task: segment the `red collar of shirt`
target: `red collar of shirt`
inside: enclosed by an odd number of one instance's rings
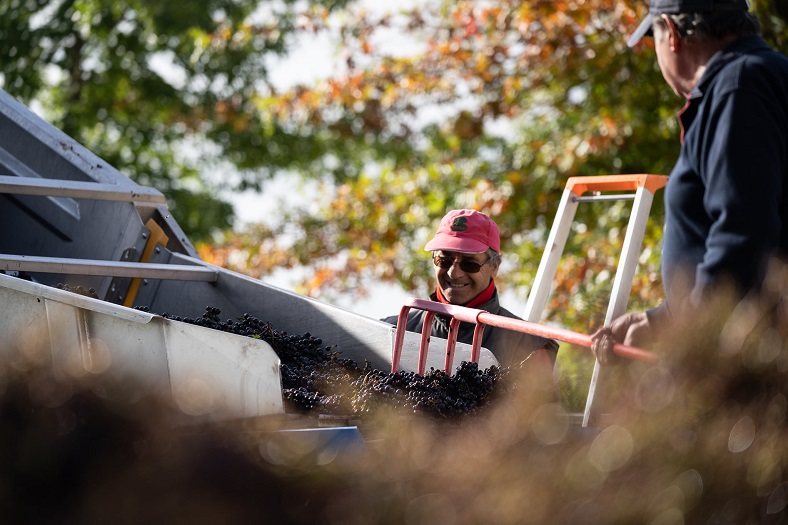
[[[477,308],[490,300],[493,296],[495,292],[495,287],[494,280],[491,281],[487,288],[474,298],[463,306],[470,308]],[[450,304],[448,300],[443,295],[439,285],[436,288],[436,296],[439,303]]]

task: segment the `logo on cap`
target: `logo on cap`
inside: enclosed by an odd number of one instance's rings
[[[458,217],[453,220],[451,227],[451,231],[465,231],[468,229],[467,222],[467,217]]]

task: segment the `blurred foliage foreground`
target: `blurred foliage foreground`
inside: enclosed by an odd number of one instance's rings
[[[98,374],[68,381],[56,380],[24,354],[7,359],[0,398],[0,513],[12,522],[114,523],[271,523],[783,523],[788,510],[788,267],[773,271],[763,293],[737,304],[720,298],[692,319],[683,319],[663,338],[664,361],[658,366],[624,363],[618,366],[621,380],[600,426],[586,429],[575,426],[544,390],[522,387],[512,396],[500,399],[485,412],[459,422],[444,423],[380,413],[359,425],[365,445],[329,454],[319,453],[309,441],[281,431],[282,420],[256,419],[229,423],[191,424],[167,402],[135,392],[130,385],[109,384]]]

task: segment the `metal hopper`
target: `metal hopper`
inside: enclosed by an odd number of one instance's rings
[[[22,338],[33,338],[41,351],[48,352],[55,367],[65,367],[75,351],[86,367],[105,344],[109,352],[109,373],[134,374],[152,388],[168,387],[175,396],[185,386],[204,383],[225,412],[234,415],[262,415],[282,410],[278,371],[267,343],[180,323],[133,309],[143,305],[153,312],[198,318],[207,306],[219,308],[223,318],[236,318],[247,312],[281,331],[312,334],[350,359],[382,369],[391,368],[395,329],[390,325],[203,262],[169,210],[164,196],[153,188],[141,187],[0,89],[0,271],[0,300],[6,313],[0,327],[0,341],[7,350]],[[420,335],[407,333],[399,364],[402,369],[417,370]],[[426,367],[443,368],[446,341],[434,338]],[[58,284],[94,290],[99,301],[54,288]],[[457,344],[456,361],[470,360],[471,345]],[[485,367],[498,363],[490,352],[482,348],[479,365]]]

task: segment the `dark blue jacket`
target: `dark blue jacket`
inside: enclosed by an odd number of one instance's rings
[[[743,292],[760,284],[768,257],[788,254],[788,203],[785,198],[788,181],[788,58],[770,49],[759,36],[737,39],[713,56],[679,117],[682,127],[682,145],[679,158],[671,173],[665,192],[666,221],[663,238],[662,271],[669,306],[671,302],[671,286],[681,270],[686,271],[693,297],[697,298],[722,278],[731,278]]]

